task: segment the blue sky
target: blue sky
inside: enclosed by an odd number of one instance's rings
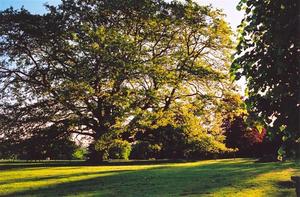
[[[243,15],[243,13],[236,10],[236,6],[240,0],[194,0],[199,3],[203,5],[212,4],[213,6],[214,7],[222,9],[227,16],[227,21],[229,22],[233,29],[235,29],[242,19]],[[23,6],[30,11],[37,14],[41,14],[45,12],[46,11],[44,6],[42,6],[46,3],[52,5],[56,5],[60,3],[60,0],[0,0],[0,10],[2,10],[8,8],[12,6],[19,9]]]
[[[17,9],[21,8],[23,6],[28,10],[31,12],[38,14],[41,14],[47,11],[43,5],[46,3],[50,5],[56,5],[60,3],[62,1],[58,0],[0,0],[0,10],[2,10],[11,7],[11,6]]]

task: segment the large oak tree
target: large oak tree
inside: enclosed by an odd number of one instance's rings
[[[70,134],[77,134],[89,136],[96,141],[104,135],[110,134],[116,136],[125,130],[133,130],[142,126],[156,125],[165,113],[187,103],[197,106],[203,116],[207,111],[207,118],[203,119],[203,124],[210,125],[215,114],[225,110],[219,108],[225,101],[226,89],[231,86],[228,80],[228,57],[231,44],[229,28],[220,12],[209,7],[202,7],[190,1],[183,3],[174,2],[168,3],[158,0],[131,0],[127,1],[115,0],[65,0],[57,7],[48,6],[49,13],[42,15],[34,15],[23,9],[19,11],[9,9],[0,13],[0,53],[1,57],[0,72],[0,107],[0,135],[17,139],[27,138],[53,125]]]

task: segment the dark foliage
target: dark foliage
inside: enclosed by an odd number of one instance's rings
[[[148,130],[144,132],[139,132],[135,135],[138,142],[133,149],[133,153],[132,157],[151,158],[161,158],[174,159],[185,158],[184,153],[187,147],[187,141],[186,137],[184,133],[181,129],[169,125],[164,127],[159,127],[158,129]],[[159,148],[155,148],[157,145]],[[153,149],[158,149],[154,151]]]
[[[224,126],[226,139],[225,142],[226,146],[233,148],[238,148],[237,156],[248,157],[260,157],[264,155],[269,154],[276,155],[276,151],[278,148],[278,144],[276,147],[276,143],[270,141],[266,136],[266,129],[263,128],[260,132],[255,128],[249,128],[245,120],[245,116],[241,115],[233,118],[233,120],[226,120],[223,125]]]
[[[201,159],[219,157],[223,157],[221,156],[225,153],[212,150],[215,148],[218,149],[216,144],[208,139],[210,138],[205,138],[198,140],[196,136],[191,136],[187,133],[180,127],[176,128],[170,125],[166,125],[168,126],[161,127],[143,132],[138,132],[135,137],[137,141],[137,143],[133,145],[133,149],[131,157],[137,159],[146,159],[150,158],[167,159]]]
[[[161,149],[161,146],[157,144],[152,144],[147,141],[136,141],[135,144],[132,145],[132,151],[130,157],[132,159],[155,159],[159,158]]]
[[[55,130],[55,126],[50,128],[52,129],[43,131],[44,132],[39,132],[29,138],[16,140],[12,140],[8,139],[0,141],[0,158],[5,159],[12,159],[35,160],[43,160],[47,159],[58,160],[69,160],[73,159],[73,154],[77,147],[78,148],[74,141],[70,140],[68,135],[62,135],[59,131]]]
[[[268,125],[271,132],[271,138],[276,138],[281,137],[283,146],[278,152],[282,155],[295,155],[295,151],[300,152],[300,62],[299,58],[300,54],[300,23],[299,0],[263,0],[259,1],[251,0],[242,0],[238,7],[246,9],[246,15],[241,25],[242,31],[232,67],[232,71],[235,73],[236,77],[245,76],[247,80],[249,98],[247,102],[250,111],[260,118],[262,121]]]

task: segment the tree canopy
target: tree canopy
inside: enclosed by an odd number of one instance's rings
[[[258,1],[250,0],[248,1],[242,0],[238,7],[241,9],[245,9],[246,13],[245,17],[240,27],[241,31],[234,62],[232,65],[232,70],[236,75],[237,79],[241,76],[246,76],[249,97],[247,101],[250,111],[260,118],[264,123],[268,125],[273,137],[280,137],[282,142],[290,153],[298,149],[300,153],[300,64],[299,57],[300,53],[299,20],[299,1],[295,0],[286,1],[282,0],[266,0]],[[280,149],[279,153],[283,154],[284,150]]]
[[[239,104],[230,90],[234,88],[229,79],[229,57],[232,44],[230,37],[231,31],[221,12],[208,6],[200,6],[190,0],[184,3],[174,2],[167,3],[159,0],[132,0],[128,1],[114,0],[65,0],[58,7],[47,6],[49,12],[43,15],[34,15],[23,9],[19,10],[8,9],[0,13],[0,53],[1,57],[0,72],[0,135],[17,139],[27,138],[54,125],[62,132],[89,136],[95,141],[105,137],[117,138],[122,132],[128,131],[131,136],[139,129],[164,126],[174,122],[178,110],[188,114],[192,112],[201,131],[210,135],[212,139],[222,142],[220,129],[222,117],[226,111],[234,111]]]

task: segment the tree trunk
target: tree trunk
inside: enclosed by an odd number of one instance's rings
[[[87,158],[88,156],[87,162],[92,163],[102,163],[104,159],[104,152],[96,149],[96,145],[98,141],[101,137],[103,134],[109,132],[104,127],[100,127],[96,130],[96,134],[94,136],[93,142],[89,145],[88,149],[88,153]]]

